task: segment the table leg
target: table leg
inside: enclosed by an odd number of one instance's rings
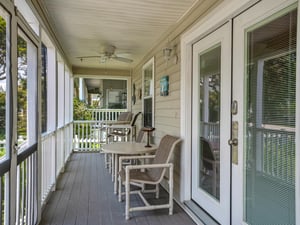
[[[114,168],[115,160],[114,162],[115,154],[111,153],[111,168],[110,169],[112,177],[112,182],[114,182],[114,171],[115,173]]]
[[[117,189],[118,185],[118,154],[115,154],[114,159],[115,157],[114,170],[114,176],[115,174],[114,183],[114,193],[117,194],[118,194],[117,191],[118,193]]]

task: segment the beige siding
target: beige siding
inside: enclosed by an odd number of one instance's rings
[[[180,104],[181,106],[180,97],[180,35],[192,25],[201,19],[210,10],[216,5],[216,4],[222,2],[217,0],[203,0],[199,6],[183,19],[183,21],[168,32],[164,38],[147,54],[142,62],[133,70],[132,77],[132,83],[135,83],[136,89],[136,103],[132,107],[133,112],[142,111],[142,100],[138,98],[138,91],[142,86],[142,69],[143,65],[154,56],[155,60],[155,71],[154,69],[155,83],[155,127],[154,142],[158,144],[163,135],[169,134],[179,136],[180,134]],[[174,194],[177,199],[179,199],[180,187],[180,165],[181,153],[180,148],[175,151],[173,159],[174,165]],[[169,75],[169,96],[160,96],[160,78],[165,75]],[[172,53],[172,57],[167,63],[164,58],[162,49],[166,46],[169,41],[170,46],[176,46]],[[142,122],[136,124],[140,130]],[[176,62],[174,54],[178,56],[178,61]]]

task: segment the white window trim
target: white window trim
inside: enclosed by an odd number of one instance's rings
[[[145,114],[144,111],[144,100],[152,98],[152,127],[155,127],[155,119],[154,121],[155,115],[155,103],[154,105],[155,99],[155,62],[154,55],[150,60],[143,65],[142,70],[142,107],[143,115]],[[152,85],[150,85],[150,95],[148,96],[144,96],[144,78],[145,74],[144,72],[146,68],[150,68],[148,67],[152,65]],[[144,120],[143,123],[144,125]]]

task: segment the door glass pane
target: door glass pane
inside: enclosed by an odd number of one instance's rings
[[[220,80],[221,50],[221,46],[216,46],[211,49],[199,55],[200,81],[200,134],[199,163],[200,167],[199,180],[199,187],[211,195],[216,199],[220,200],[220,150],[219,142],[220,126]]]
[[[249,224],[265,225],[278,224],[295,224],[295,141],[296,69],[296,41],[297,11],[295,10],[266,24],[258,26],[247,33],[247,101],[246,117],[247,119],[246,127],[245,170],[245,201],[244,205],[245,216],[244,220]]]
[[[146,98],[148,99],[144,99],[144,126],[147,127],[151,127],[153,123],[152,120],[152,98]]]

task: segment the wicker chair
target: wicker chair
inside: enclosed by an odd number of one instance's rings
[[[169,135],[165,135],[161,140],[155,155],[141,156],[123,156],[119,158],[119,164],[122,165],[122,160],[135,159],[153,159],[151,164],[135,165],[129,165],[124,168],[118,167],[122,169],[119,172],[119,199],[121,202],[121,185],[125,183],[125,202],[126,200],[125,209],[125,218],[129,219],[130,215],[128,214],[133,211],[150,210],[166,208],[169,208],[169,215],[173,215],[173,165],[170,161],[171,157],[176,145],[181,141],[179,138]],[[158,199],[159,195],[159,184],[162,180],[167,169],[169,169],[169,199],[168,203],[164,204],[156,205],[151,205],[145,198],[142,193],[155,192]],[[138,194],[141,198],[145,205],[140,207],[130,207],[130,194]],[[155,185],[155,190],[145,190],[144,187],[145,184]],[[130,191],[130,184],[142,187],[142,188],[136,191]]]

